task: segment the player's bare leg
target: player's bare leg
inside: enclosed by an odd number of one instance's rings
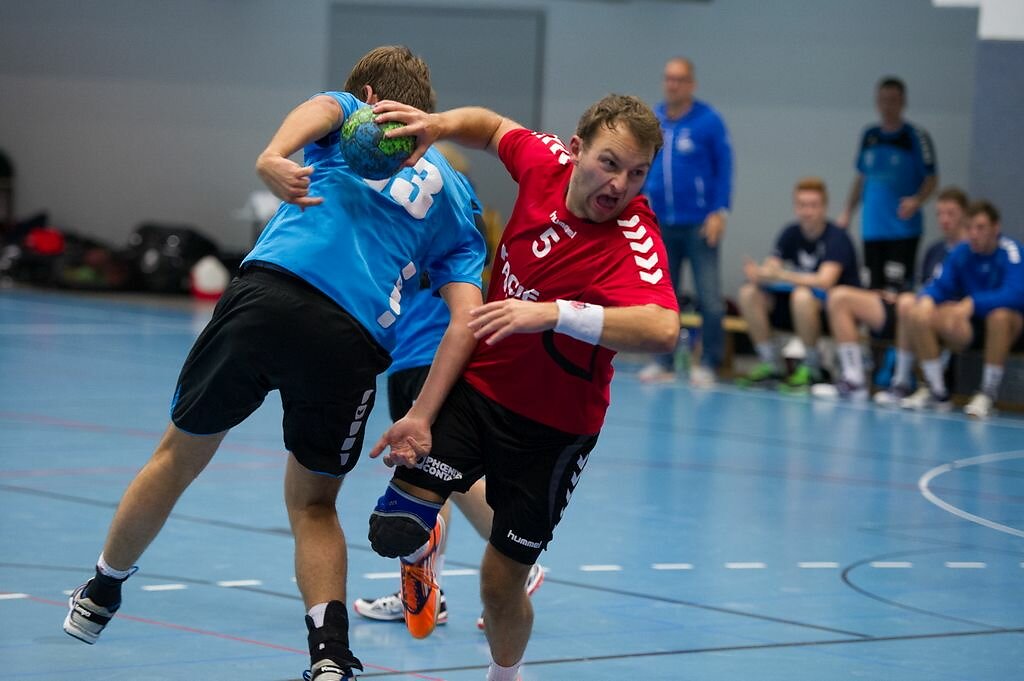
[[[494,662],[504,667],[513,666],[522,660],[532,630],[533,612],[529,597],[523,587],[531,567],[515,561],[499,552],[488,543],[483,558],[481,568],[481,598],[484,604],[485,630]]]
[[[151,458],[130,484],[122,498],[109,529],[103,552],[106,561],[111,567],[121,570],[130,569],[157,535],[183,492],[208,464],[227,432],[212,435],[198,436],[185,433],[172,424],[167,429]]]

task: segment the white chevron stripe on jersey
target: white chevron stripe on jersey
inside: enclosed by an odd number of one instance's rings
[[[630,242],[630,247],[634,250],[642,253],[646,253],[650,251],[653,247],[654,243],[652,238],[648,236],[648,238],[641,243],[637,243],[633,241]]]
[[[648,258],[643,258],[637,255],[634,256],[634,260],[638,266],[645,270],[650,270],[657,266],[658,262],[658,255],[656,251]]]
[[[653,274],[645,272],[639,272],[639,275],[642,280],[651,284],[656,284],[662,279],[663,275],[663,269],[657,269]]]
[[[636,231],[622,231],[623,234],[627,239],[634,240],[642,239],[648,233],[644,225],[640,225]]]

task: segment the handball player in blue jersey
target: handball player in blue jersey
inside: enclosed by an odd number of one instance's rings
[[[922,207],[937,185],[937,164],[934,147],[928,132],[919,126],[904,120],[903,113],[906,103],[906,86],[900,78],[886,77],[877,85],[876,106],[880,116],[880,122],[865,129],[862,134],[856,162],[857,175],[851,188],[846,207],[835,223],[842,228],[847,228],[858,205],[862,202],[861,235],[864,246],[864,261],[870,277],[868,287],[898,293],[913,288],[916,253],[922,230]]]
[[[257,161],[257,174],[283,202],[240,268],[184,363],[171,403],[171,423],[153,455],[125,492],[111,526],[93,578],[73,592],[63,629],[72,636],[93,644],[120,604],[120,586],[163,525],[181,494],[210,461],[228,430],[247,418],[272,390],[279,390],[284,410],[283,436],[289,454],[285,476],[285,501],[295,542],[296,580],[305,603],[310,657],[309,680],[327,681],[351,680],[362,665],[349,649],[345,586],[347,573],[346,545],[335,506],[342,479],[356,464],[375,397],[376,377],[389,366],[399,327],[406,321],[403,290],[417,287],[424,272],[452,314],[417,402],[402,421],[409,435],[429,443],[431,422],[476,343],[468,324],[469,310],[481,304],[480,279],[486,247],[474,223],[473,194],[466,180],[434,149],[389,179],[371,182],[354,174],[341,157],[338,145],[340,125],[357,109],[386,97],[430,110],[434,104],[428,66],[405,47],[389,46],[371,50],[355,65],[342,92],[319,93],[290,112]],[[301,149],[305,153],[302,166],[288,158]]]
[[[1012,348],[1020,349],[1024,319],[1024,244],[1000,233],[1000,213],[989,201],[979,200],[969,206],[965,241],[953,249],[943,264],[941,273],[922,290],[910,315],[910,332],[928,389],[901,401],[903,408],[949,410],[952,403],[945,382],[940,356],[941,346],[957,352],[970,348],[983,348],[984,362],[980,388],[964,408],[966,415],[984,419],[992,414],[1004,373],[1006,360]]]
[[[833,383],[813,385],[812,392],[817,397],[854,401],[867,399],[869,388],[860,341],[860,324],[866,326],[874,338],[894,342],[894,364],[890,385],[873,396],[874,403],[884,406],[896,406],[913,394],[913,369],[914,355],[909,334],[909,316],[916,299],[915,292],[894,293],[889,291],[865,289],[858,286],[838,286],[829,291],[827,303],[829,323],[836,346],[840,375]],[[938,194],[935,205],[936,221],[943,236],[928,247],[922,261],[920,285],[925,286],[941,273],[944,259],[964,238],[966,226],[967,195],[958,187],[946,187]]]

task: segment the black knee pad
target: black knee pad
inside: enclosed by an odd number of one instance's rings
[[[375,511],[371,515],[369,521],[369,539],[371,546],[379,555],[390,558],[407,556],[413,553],[428,541],[430,534],[419,521],[409,517],[391,514],[381,514]]]

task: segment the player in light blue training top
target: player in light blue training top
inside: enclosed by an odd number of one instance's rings
[[[934,147],[925,129],[902,119],[906,101],[906,87],[902,80],[887,76],[879,82],[876,95],[876,103],[881,123],[866,128],[862,134],[856,161],[857,176],[850,191],[845,210],[836,221],[837,226],[846,228],[858,203],[863,202],[861,234],[864,245],[864,261],[870,277],[869,288],[899,293],[913,288],[917,249],[922,231],[922,206],[937,186],[937,164]]]
[[[407,319],[406,300],[425,272],[452,316],[437,348],[438,360],[403,423],[412,440],[429,443],[430,427],[442,402],[476,343],[468,324],[470,310],[482,304],[480,277],[486,249],[474,223],[473,190],[434,150],[387,180],[369,181],[355,175],[341,157],[338,146],[340,126],[358,107],[388,98],[430,110],[434,104],[428,66],[405,47],[386,46],[369,51],[353,68],[343,92],[320,93],[293,109],[257,160],[257,171],[270,190],[285,202],[270,222],[220,301],[182,368],[172,404],[171,423],[151,460],[130,484],[115,515],[93,579],[74,591],[63,629],[72,636],[93,644],[120,605],[121,584],[135,569],[134,564],[156,536],[181,494],[212,458],[227,431],[247,418],[273,389],[281,392],[284,442],[289,452],[285,477],[285,501],[295,541],[296,580],[305,605],[311,665],[305,676],[313,681],[351,680],[362,665],[349,649],[345,586],[347,573],[346,546],[335,507],[341,480],[355,465],[361,450],[367,419],[374,402],[377,376],[389,366],[397,331]],[[302,166],[288,158],[302,148],[306,164]]]

